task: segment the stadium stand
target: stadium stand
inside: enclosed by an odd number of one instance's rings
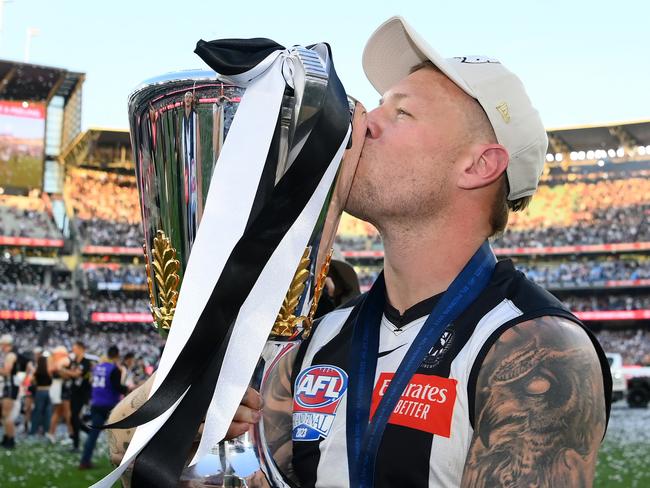
[[[140,213],[135,176],[81,169],[74,169],[67,174],[66,181],[66,196],[74,210],[76,220],[83,245],[112,246],[118,244],[127,247],[138,247],[142,245],[143,237],[140,221]]]
[[[650,364],[650,346],[650,331],[639,328],[618,330],[605,329],[596,333],[596,336],[603,347],[606,351],[623,355],[623,364],[636,365],[646,365]]]
[[[50,239],[62,239],[62,234],[57,228],[52,218],[51,208],[47,206],[46,200],[41,198],[38,189],[25,196],[17,195],[0,195],[0,237],[16,237]]]
[[[48,198],[39,192],[18,196],[0,196],[0,237],[19,236],[70,240],[74,254],[64,274],[60,257],[45,267],[15,257],[43,253],[38,245],[1,244],[12,256],[0,261],[0,332],[13,332],[22,348],[27,349],[37,343],[51,348],[60,343],[69,347],[74,337],[88,343],[90,353],[101,353],[110,342],[156,362],[162,342],[151,325],[147,280],[142,260],[142,235],[137,187],[129,154],[128,132],[93,129],[77,137],[63,153],[66,170],[62,194],[73,231],[70,238],[64,238],[48,209]],[[607,128],[587,128],[587,133],[550,131],[552,158],[539,190],[527,211],[512,216],[508,231],[493,242],[499,257],[512,257],[519,269],[554,293],[572,309],[583,315],[610,352],[623,352],[626,362],[639,363],[650,351],[650,225],[650,150],[626,149],[621,157],[619,150],[589,155],[586,145],[596,145],[590,131],[597,131],[605,147],[619,147],[612,141]],[[380,236],[372,226],[344,214],[335,245],[357,270],[362,289],[369,289],[381,269],[383,250]],[[650,142],[650,123],[628,125],[627,130],[645,144]],[[66,312],[65,316],[40,315],[38,320],[33,311]],[[11,321],[2,317],[2,310],[13,313]],[[567,147],[558,149],[559,139],[565,140]]]
[[[122,289],[126,284],[128,289],[130,285],[146,285],[147,281],[146,273],[143,266],[133,265],[122,265],[115,263],[103,265],[87,266],[91,263],[84,263],[87,265],[82,267],[84,276],[89,288],[112,289]]]
[[[69,351],[75,340],[80,340],[86,344],[88,353],[98,357],[104,354],[110,345],[116,344],[122,352],[134,352],[136,356],[142,358],[150,365],[156,365],[164,342],[153,328],[146,325],[136,326],[117,323],[95,324],[91,326],[81,326],[75,327],[57,322],[24,322],[0,321],[0,330],[13,336],[18,351],[25,353],[32,351],[36,347],[40,347],[46,350],[51,350],[60,345],[64,345]]]

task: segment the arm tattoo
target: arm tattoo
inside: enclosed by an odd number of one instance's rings
[[[587,487],[592,485],[598,447],[605,429],[605,409],[602,374],[597,356],[589,338],[576,324],[554,317],[542,317],[513,327],[502,334],[487,355],[479,373],[476,388],[476,428],[467,457],[462,487],[523,486],[553,487],[558,486]]]
[[[114,431],[109,429],[107,433],[109,452],[110,461],[114,466],[118,466],[121,459],[123,455],[123,452],[119,452],[117,440],[115,436]]]
[[[293,400],[291,388],[291,377],[293,365],[298,349],[296,348],[289,352],[280,360],[264,386],[262,392],[264,403],[263,411],[264,429],[266,440],[277,464],[285,474],[290,475],[291,471],[292,441],[291,437],[292,425],[292,404]]]
[[[146,401],[154,379],[153,374],[145,383],[133,391],[122,400],[113,410],[108,420],[111,423],[126,417],[143,405]],[[109,449],[110,462],[116,467],[120,464],[136,429],[107,429]],[[124,487],[129,488],[133,463],[130,465],[120,478]]]
[[[143,388],[138,389],[134,390],[134,395],[130,401],[131,408],[135,410],[139,409],[146,401],[148,396],[149,391]]]

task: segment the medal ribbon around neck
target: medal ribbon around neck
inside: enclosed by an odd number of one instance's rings
[[[385,284],[382,272],[362,303],[354,324],[349,364],[349,381],[347,394],[346,429],[350,486],[356,488],[372,488],[374,484],[375,460],[386,425],[402,393],[417,370],[428,351],[438,343],[446,328],[455,320],[475,301],[489,283],[497,261],[487,241],[485,241],[454,280],[435,306],[412,343],[383,396],[371,420],[369,418],[376,373],[380,328],[385,302]]]

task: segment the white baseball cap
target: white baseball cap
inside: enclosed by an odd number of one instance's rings
[[[13,337],[9,334],[2,334],[4,335],[0,336],[0,344],[9,344],[9,345],[13,344]]]
[[[362,60],[364,70],[373,87],[381,94],[410,74],[410,69],[428,59],[466,93],[477,100],[484,110],[492,126],[499,143],[508,150],[510,157],[507,172],[509,187],[508,199],[512,200],[531,195],[535,192],[544,166],[548,143],[546,132],[537,111],[532,105],[519,78],[494,59],[483,56],[467,56],[444,59],[400,16],[395,16],[386,21],[372,34],[365,47]]]

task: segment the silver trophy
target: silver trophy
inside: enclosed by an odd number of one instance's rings
[[[147,81],[130,96],[129,105],[131,132],[145,241],[144,246],[154,327],[165,337],[171,325],[185,268],[201,221],[212,176],[222,147],[246,89],[225,79],[213,71],[183,71],[162,76]],[[350,188],[356,165],[356,160],[341,166],[309,242],[303,254],[260,360],[251,384],[264,394],[267,383],[283,356],[296,349],[303,338],[308,335],[324,285],[328,270],[335,231]],[[273,448],[266,440],[269,433],[280,428],[265,417],[254,430],[232,441],[222,442],[190,468],[185,469],[180,480],[181,486],[295,486],[284,468],[275,463]],[[293,65],[291,87],[285,92],[271,150],[277,152],[277,165],[272,179],[277,184],[289,168],[313,125],[313,116],[319,109],[326,90],[331,60],[324,44],[309,49],[297,46],[287,51]],[[349,98],[350,116],[355,103]]]

